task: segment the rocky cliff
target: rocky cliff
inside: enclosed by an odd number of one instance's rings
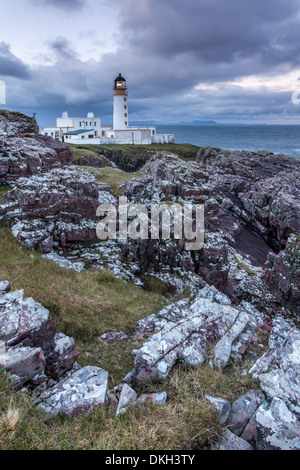
[[[90,171],[70,166],[71,153],[68,147],[51,139],[38,136],[35,122],[23,115],[0,114],[0,184],[14,184],[0,205],[0,217],[8,222],[15,237],[29,248],[37,250],[64,267],[77,269],[109,269],[117,276],[146,288],[149,277],[164,282],[170,294],[185,295],[183,299],[171,302],[163,310],[139,321],[130,337],[122,332],[107,332],[100,340],[104,342],[119,342],[138,339],[141,343],[135,351],[135,365],[120,384],[107,392],[108,374],[102,368],[77,366],[77,353],[72,339],[57,331],[48,311],[31,299],[23,299],[23,292],[10,292],[9,282],[0,282],[0,366],[10,374],[16,387],[34,387],[39,409],[51,414],[63,413],[71,415],[81,410],[89,411],[95,406],[109,404],[117,407],[117,415],[132,407],[143,403],[150,397],[138,397],[134,388],[139,384],[165,379],[178,362],[197,368],[206,362],[211,368],[223,371],[231,361],[247,361],[253,345],[259,346],[259,336],[268,337],[268,349],[244,372],[256,380],[257,388],[230,404],[220,397],[206,397],[218,411],[223,425],[230,426],[216,449],[300,449],[299,404],[299,332],[294,319],[299,315],[300,287],[299,249],[300,231],[300,161],[291,157],[264,152],[234,152],[210,148],[200,149],[194,161],[187,161],[168,151],[156,152],[141,169],[139,174],[119,186],[119,191],[131,203],[144,204],[149,210],[149,223],[152,204],[203,204],[205,217],[205,244],[196,251],[185,251],[185,240],[119,240],[99,241],[96,235],[96,209],[100,203],[110,203],[118,209],[118,203],[109,184],[101,181],[101,167],[95,177]],[[164,405],[167,395],[162,392],[150,396],[154,403]],[[121,163],[114,157],[114,165]]]
[[[61,168],[70,164],[72,157],[72,153],[69,147],[50,138],[37,135],[39,130],[36,121],[22,114],[2,111],[0,114],[0,184],[9,184],[15,181],[21,177],[28,177],[38,173],[43,173],[54,168]]]

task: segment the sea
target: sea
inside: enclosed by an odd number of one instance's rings
[[[248,150],[253,151],[268,150],[274,153],[282,153],[300,158],[300,125],[156,125],[157,133],[175,134],[175,143],[190,143],[195,145],[204,147],[209,146],[214,147],[218,147],[225,150]]]

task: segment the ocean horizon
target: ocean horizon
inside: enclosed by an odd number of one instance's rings
[[[225,125],[220,124],[216,125],[156,125],[157,133],[175,134],[175,143],[188,143],[204,147],[208,146],[221,148],[225,150],[248,150],[253,151],[268,150],[274,153],[282,153],[300,158],[300,125]]]

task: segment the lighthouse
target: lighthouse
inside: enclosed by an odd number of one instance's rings
[[[70,117],[66,111],[56,121],[56,127],[44,127],[40,134],[49,136],[67,143],[79,145],[127,144],[136,145],[149,145],[153,143],[174,143],[174,135],[168,134],[156,134],[156,128],[152,126],[129,126],[128,107],[128,92],[125,78],[120,73],[114,81],[113,94],[113,126],[101,126],[101,119],[94,116],[94,113],[89,112],[86,117]]]
[[[128,125],[128,104],[127,102],[128,92],[126,84],[126,80],[120,75],[115,79],[114,84],[113,121],[113,130],[123,130],[127,129]]]

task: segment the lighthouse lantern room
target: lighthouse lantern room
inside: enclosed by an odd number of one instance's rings
[[[124,130],[128,128],[128,105],[127,100],[128,92],[126,84],[126,80],[120,75],[115,79],[114,84],[114,99],[113,122],[113,130]]]

